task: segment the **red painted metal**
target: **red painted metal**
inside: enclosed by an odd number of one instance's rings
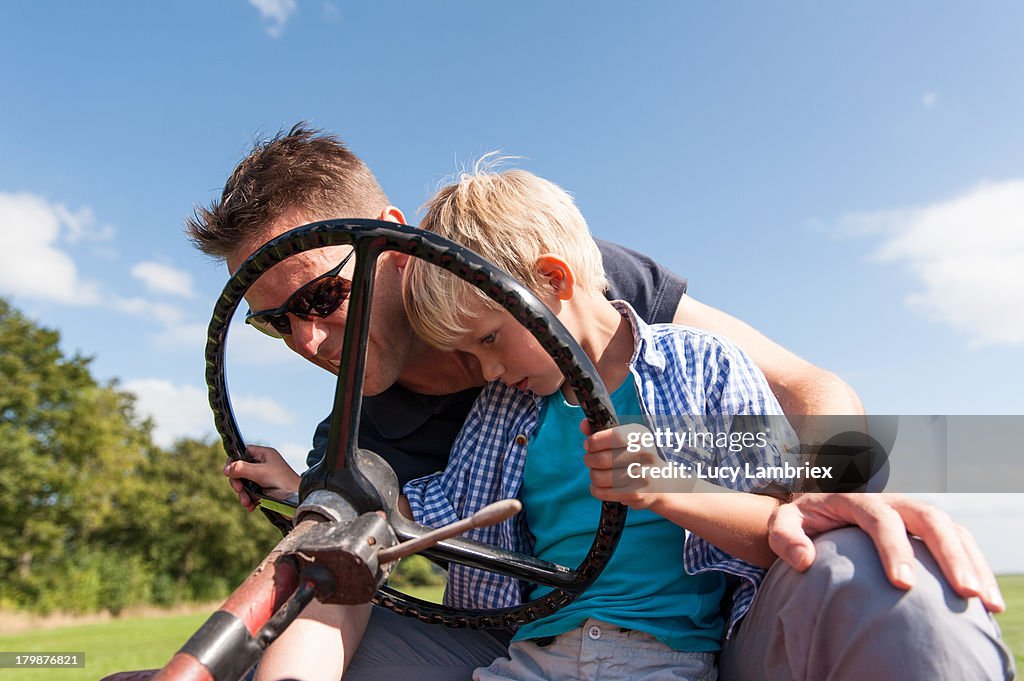
[[[295,563],[290,560],[281,560],[286,554],[292,551],[303,535],[319,523],[315,520],[305,520],[293,529],[267,556],[242,584],[232,594],[218,610],[231,614],[243,622],[251,635],[256,635],[279,608],[295,591],[298,586],[298,573]],[[164,668],[151,677],[153,681],[235,681],[214,678],[210,671],[193,656],[179,651]]]

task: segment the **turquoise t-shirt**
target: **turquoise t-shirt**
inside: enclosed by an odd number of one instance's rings
[[[594,584],[579,598],[552,615],[520,627],[513,640],[560,635],[579,626],[588,618],[598,619],[626,628],[645,631],[674,649],[697,652],[718,651],[724,631],[723,601],[726,584],[725,575],[719,571],[688,576],[683,567],[684,529],[650,511],[629,510],[624,532],[612,559]],[[527,451],[521,495],[528,525],[535,538],[535,554],[544,560],[576,567],[591,547],[602,504],[589,493],[589,470],[583,463],[582,409],[567,403],[559,391],[545,400],[537,429]],[[641,409],[632,374],[610,397],[618,415],[641,414]],[[545,587],[534,590],[531,599],[551,590]],[[623,418],[624,422],[642,422],[642,417]]]

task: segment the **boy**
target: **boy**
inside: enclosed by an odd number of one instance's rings
[[[777,501],[749,494],[683,494],[679,481],[634,476],[629,472],[666,465],[660,452],[645,443],[646,426],[669,424],[692,431],[728,432],[735,416],[782,414],[762,375],[735,345],[704,332],[677,326],[644,324],[625,302],[607,303],[600,255],[578,210],[564,190],[526,171],[498,172],[478,171],[441,190],[431,202],[421,227],[465,245],[521,281],[551,309],[589,355],[609,391],[617,413],[635,422],[592,434],[554,362],[526,329],[477,289],[427,262],[409,260],[403,290],[408,316],[416,332],[437,348],[464,352],[476,358],[488,383],[454,444],[447,470],[405,485],[414,518],[428,525],[448,524],[501,497],[521,496],[525,513],[501,525],[473,531],[470,537],[567,565],[577,565],[592,540],[601,501],[619,501],[632,507],[619,547],[602,575],[587,592],[553,615],[520,627],[506,657],[475,673],[476,679],[599,678],[715,678],[714,656],[724,635],[748,608],[764,570],[775,558],[767,543],[767,520]],[[514,606],[524,597],[516,580],[453,564],[445,597],[449,605],[472,608]],[[666,452],[679,463],[704,464],[782,463],[786,454],[777,443],[778,431],[770,438],[752,438],[763,444],[739,451],[729,446]],[[746,490],[765,485],[769,480],[735,477],[733,486]],[[728,589],[735,586],[731,614],[723,618],[722,604]]]

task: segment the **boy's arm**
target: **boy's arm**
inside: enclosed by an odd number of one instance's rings
[[[730,490],[699,480],[690,480],[689,491],[680,491],[685,484],[675,478],[666,483],[663,479],[645,476],[639,477],[630,474],[630,467],[636,464],[656,468],[664,466],[665,462],[654,447],[628,447],[630,432],[651,432],[644,426],[631,424],[611,428],[592,435],[586,440],[584,462],[591,470],[591,494],[603,501],[617,501],[637,510],[648,509],[684,528],[733,556],[758,567],[768,568],[777,558],[768,543],[768,520],[778,504],[774,498]],[[590,434],[589,424],[585,419],[581,427],[585,434]]]
[[[408,482],[403,488],[399,503],[402,514],[419,523],[432,527],[439,527],[450,524],[462,518],[444,486],[441,472]]]
[[[433,527],[449,524],[471,515],[484,507],[505,497],[503,490],[508,486],[514,487],[514,471],[521,471],[525,449],[517,446],[514,453],[509,453],[509,432],[522,432],[517,429],[524,418],[524,407],[534,399],[499,382],[493,382],[484,387],[471,408],[454,442],[444,470],[406,483],[403,488],[415,521]]]
[[[735,343],[707,333],[681,329],[661,337],[659,342],[670,360],[656,384],[660,387],[650,404],[648,417],[678,432],[696,427],[715,436],[712,449],[694,449],[692,444],[660,452],[657,440],[629,435],[638,429],[650,435],[648,428],[637,425],[619,426],[593,435],[585,442],[595,496],[612,497],[635,508],[649,508],[689,530],[687,549],[704,567],[732,557],[758,567],[770,566],[775,556],[768,543],[768,522],[779,503],[772,497],[724,492],[724,487],[755,492],[771,487],[772,480],[749,476],[751,466],[775,466],[795,457],[797,442],[762,373]],[[669,461],[679,465],[693,478],[665,478],[637,475],[645,464],[655,470]],[[700,481],[697,466],[703,465],[736,472],[719,480],[723,488]],[[662,423],[659,419],[671,419],[675,409],[697,409],[702,417],[697,424],[685,418],[673,423]],[[727,434],[730,443],[738,426],[746,444],[736,449],[719,441],[719,435]],[[707,491],[723,490],[715,494],[695,494],[703,483]],[[703,546],[706,542],[727,555],[718,555]],[[608,475],[618,469],[625,476]]]
[[[707,541],[737,558],[758,567],[766,569],[774,563],[776,556],[768,542],[768,521],[780,502],[771,497],[730,490],[704,483],[709,488],[708,493],[700,493],[700,484],[692,493],[673,493],[657,495],[648,509],[698,535]]]

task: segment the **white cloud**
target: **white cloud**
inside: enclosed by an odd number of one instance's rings
[[[74,211],[32,193],[0,193],[0,239],[4,245],[0,250],[0,293],[73,305],[100,306],[156,323],[151,338],[156,349],[202,347],[206,338],[206,323],[185,323],[188,315],[181,307],[140,297],[123,297],[111,294],[101,295],[99,282],[83,279],[67,247],[81,247],[82,242],[109,242],[114,232],[111,226],[99,226],[89,207]],[[152,292],[195,298],[191,274],[156,262],[140,262],[130,270]]]
[[[96,305],[100,299],[98,284],[82,279],[74,261],[59,245],[62,240],[73,245],[82,239],[103,240],[113,235],[110,227],[97,229],[91,211],[84,209],[76,213],[58,204],[52,204],[42,197],[25,192],[13,194],[0,193],[0,233],[4,246],[0,251],[0,292],[4,293],[74,305]]]
[[[185,311],[178,307],[141,298],[123,298],[117,297],[110,300],[110,306],[117,311],[134,316],[151,319],[159,322],[166,327],[174,326],[180,323],[185,315]]]
[[[240,416],[247,416],[258,420],[262,422],[277,425],[288,425],[294,423],[295,415],[291,412],[270,398],[251,396],[242,396],[234,399],[233,406],[236,413]]]
[[[158,323],[147,336],[155,350],[203,351],[207,343],[208,321],[186,321],[189,312],[180,307],[139,297],[125,298],[116,297],[109,302],[109,306],[119,312]],[[283,342],[260,333],[242,322],[243,314],[237,313],[231,325],[226,347],[225,355],[229,365],[260,366],[279,365],[297,361],[297,356],[292,353]]]
[[[278,365],[296,361],[298,356],[289,349],[282,340],[269,337],[244,323],[244,308],[235,314],[228,334],[226,356],[230,362],[248,366],[253,365],[259,366]],[[204,328],[204,344],[206,337]]]
[[[271,37],[278,38],[282,33],[285,25],[297,7],[297,0],[249,0],[250,4],[258,10],[267,26],[266,30]]]
[[[172,349],[177,350],[202,350],[206,346],[207,339],[208,323],[188,323],[171,325],[150,336],[155,348],[162,350]]]
[[[1024,552],[1017,542],[1007,541],[1007,537],[1019,536],[1024,526],[1024,494],[996,494],[992,493],[958,494],[907,494],[947,511],[958,524],[965,526],[976,539],[992,570],[998,574],[1018,574],[1024,571]]]
[[[903,263],[919,281],[922,288],[905,297],[906,305],[929,319],[946,325],[964,334],[972,346],[1024,344],[1024,229],[1024,180],[1010,180],[996,183],[985,183],[959,196],[924,207],[847,216],[840,221],[840,228],[848,233],[881,237],[881,244],[873,256],[877,261]]]
[[[137,409],[140,414],[151,418],[155,425],[153,436],[156,444],[162,447],[168,447],[177,439],[184,437],[203,438],[212,435],[215,431],[207,391],[194,386],[178,385],[159,379],[139,379],[126,382],[122,388],[137,395]]]
[[[132,267],[131,274],[142,282],[150,292],[168,294],[192,299],[195,295],[191,276],[188,272],[155,262],[140,262]]]
[[[208,324],[204,322],[186,322],[187,311],[177,306],[138,297],[127,298],[115,297],[109,301],[109,307],[119,312],[143,319],[147,319],[158,323],[147,336],[154,349],[162,351],[170,350],[179,351],[184,350],[191,351],[204,349],[207,339]]]
[[[153,441],[160,447],[168,447],[176,440],[183,437],[204,438],[215,436],[212,411],[209,405],[207,389],[189,385],[179,385],[163,379],[148,378],[128,381],[123,384],[123,389],[136,395],[136,407],[139,414],[152,419],[154,423]],[[268,398],[244,395],[233,398],[232,405],[238,418],[247,417],[275,425],[289,425],[295,422],[295,414]],[[300,446],[292,444],[281,448],[282,453],[286,451],[293,464],[304,462],[305,452],[299,455]]]
[[[96,224],[95,216],[89,207],[85,207],[76,212],[72,212],[59,204],[53,207],[67,229],[67,241],[73,244],[83,240],[96,242],[109,241],[114,238],[114,228],[109,225],[100,226]]]
[[[335,3],[328,0],[326,0],[322,6],[324,18],[330,21],[336,21],[340,20],[342,16],[341,11]]]
[[[937,104],[938,100],[938,95],[935,91],[930,91],[922,94],[922,103],[925,108],[933,108]]]
[[[301,473],[306,470],[306,457],[310,448],[308,445],[292,442],[281,443],[277,448],[286,461],[297,473]]]

